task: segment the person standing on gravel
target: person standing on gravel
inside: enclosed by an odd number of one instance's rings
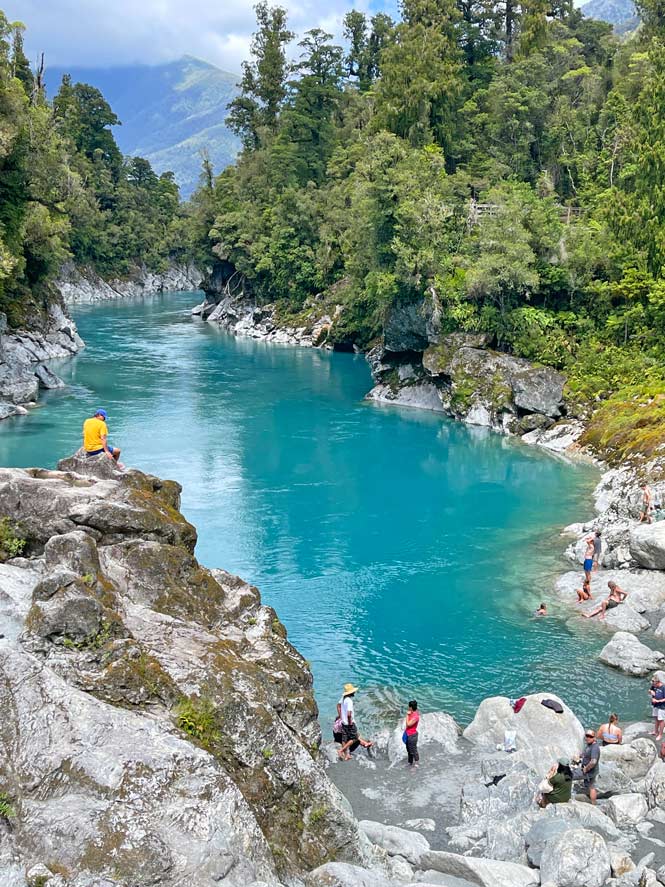
[[[420,718],[420,714],[417,709],[417,700],[409,701],[406,717],[404,734],[408,760],[408,764],[412,767],[419,767],[418,739],[418,727]]]
[[[642,508],[639,520],[642,522],[652,523],[652,512],[653,508],[652,501],[652,493],[649,486],[646,482],[642,488]]]
[[[596,570],[600,567],[600,561],[602,553],[602,548],[601,531],[596,529],[594,536],[593,543],[594,547],[593,562],[593,569]]]
[[[597,792],[595,785],[599,769],[600,752],[600,748],[596,740],[596,735],[594,731],[590,729],[585,731],[585,745],[581,759],[581,770],[584,788],[589,797],[591,804],[595,806],[597,798]]]
[[[665,686],[657,674],[652,681],[652,688],[650,692],[655,720],[655,737],[656,741],[662,741],[665,728]]]
[[[351,759],[351,751],[360,745],[365,748],[371,748],[373,743],[361,737],[355,722],[354,709],[354,698],[359,689],[352,684],[347,682],[343,689],[343,695],[338,704],[338,714],[342,723],[343,744],[338,751],[339,759],[347,761]]]

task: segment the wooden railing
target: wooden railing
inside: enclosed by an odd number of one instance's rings
[[[492,203],[480,203],[474,200],[470,200],[467,218],[468,225],[477,224],[484,217],[496,217],[499,213],[500,205]],[[559,215],[560,219],[563,224],[570,224],[580,218],[583,212],[581,208],[568,206],[558,205]]]

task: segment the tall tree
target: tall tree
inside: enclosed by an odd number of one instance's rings
[[[252,62],[243,62],[243,76],[240,84],[241,94],[229,104],[229,115],[226,122],[230,129],[240,136],[245,147],[250,150],[257,148],[262,142],[264,134],[276,132],[280,112],[287,93],[287,79],[290,71],[286,56],[285,47],[295,36],[286,27],[287,18],[286,11],[281,7],[268,7],[266,0],[262,0],[255,7],[258,28],[254,34],[251,45]]]
[[[386,47],[382,54],[382,75],[377,87],[377,108],[376,123],[405,138],[414,146],[421,146],[434,141],[442,147],[447,157],[453,155],[456,130],[456,116],[463,90],[463,82],[461,78],[462,56],[459,48],[456,24],[460,16],[454,0],[404,0],[402,7],[402,22],[397,26],[394,43]]]

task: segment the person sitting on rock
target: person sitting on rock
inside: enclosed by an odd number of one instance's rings
[[[572,771],[570,765],[570,761],[566,758],[562,758],[550,768],[545,779],[552,785],[552,791],[540,795],[538,802],[539,806],[544,808],[550,804],[566,803],[571,800],[573,780]]]
[[[83,447],[87,457],[91,457],[104,454],[110,459],[114,460],[118,468],[125,468],[119,461],[121,450],[108,444],[107,412],[100,408],[95,412],[94,416],[85,420],[83,426]]]
[[[581,614],[586,618],[590,618],[599,614],[601,619],[605,619],[606,611],[616,607],[625,600],[628,594],[624,591],[613,581],[609,581],[608,585],[610,592],[606,600],[602,601],[598,607],[587,613]]]
[[[576,589],[577,599],[577,603],[581,603],[586,601],[592,598],[590,580],[585,577],[581,589]]]
[[[603,746],[622,744],[622,731],[618,724],[618,714],[612,713],[609,717],[608,722],[603,724],[598,728],[597,735],[602,742]]]

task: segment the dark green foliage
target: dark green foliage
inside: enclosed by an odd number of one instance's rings
[[[310,32],[301,43],[303,55],[259,138],[250,138],[236,166],[205,182],[190,209],[198,251],[225,260],[231,273],[263,301],[278,301],[285,315],[296,316],[316,293],[324,293],[324,304],[344,306],[329,341],[366,347],[378,338],[393,304],[429,302],[437,310],[442,329],[485,332],[494,346],[565,371],[572,410],[584,410],[625,386],[665,385],[665,376],[658,369],[665,359],[665,116],[665,55],[656,0],[642,4],[648,28],[621,44],[606,23],[587,19],[566,0],[403,0],[399,24],[351,10],[344,19],[347,47],[344,55],[322,31]],[[277,21],[280,34],[287,28],[282,11],[261,6],[252,72],[257,72],[266,36]],[[245,94],[260,109],[267,105],[259,92],[257,75]],[[274,82],[283,82],[283,66]]]
[[[123,159],[110,128],[119,121],[100,91],[86,84],[74,83],[66,75],[52,105],[47,102],[43,89],[41,72],[33,75],[23,49],[23,25],[10,22],[0,13],[0,242],[0,311],[6,312],[11,326],[38,324],[53,295],[50,284],[66,260],[91,265],[104,274],[121,275],[140,262],[155,270],[163,268],[172,249],[188,249],[187,240],[179,236],[178,190],[170,173],[157,177],[144,159]]]

